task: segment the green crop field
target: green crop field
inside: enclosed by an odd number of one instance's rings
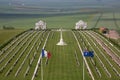
[[[93,28],[106,27],[110,29],[114,29],[119,31],[120,30],[119,21],[120,21],[119,18],[120,16],[119,15],[120,13],[116,12],[115,13],[111,12],[97,13],[86,12],[80,13],[82,12],[78,13],[80,12],[76,13],[69,13],[61,14],[63,13],[59,14],[43,14],[45,15],[39,14],[29,14],[31,15],[27,14],[5,14],[3,17],[3,14],[0,14],[0,28],[2,28],[4,26],[10,26],[20,29],[25,29],[34,28],[36,22],[39,22],[37,21],[42,20],[46,22],[47,23],[47,27],[50,28],[60,28],[60,27],[72,29],[74,28],[76,22],[80,20],[85,20],[83,21],[87,22],[89,30],[91,28]]]
[[[50,28],[57,28],[61,27],[66,28],[74,28],[76,22],[81,19],[86,21],[89,22],[91,18],[95,18],[94,17],[95,14],[88,14],[90,15],[84,14],[80,14],[74,13],[76,14],[64,14],[60,15],[62,14],[58,14],[54,15],[56,14],[51,14],[41,15],[33,14],[27,17],[26,18],[27,14],[26,16],[22,16],[25,14],[21,15],[23,14],[19,15],[15,14],[13,15],[15,16],[11,17],[12,14],[8,14],[4,15],[8,17],[1,17],[0,20],[1,24],[0,25],[1,29],[3,26],[12,26],[16,28],[20,28],[25,29],[23,28],[27,29],[32,28],[34,27],[36,22],[40,20],[44,20],[47,24],[47,27]],[[91,17],[92,15],[93,17]]]
[[[63,38],[67,45],[63,46],[59,46],[55,45],[59,42],[60,36],[60,32],[56,30],[37,31],[31,30],[25,32],[19,36],[13,39],[10,43],[0,50],[0,79],[3,80],[42,80],[43,77],[43,80],[82,80],[84,76],[84,80],[119,80],[120,78],[120,66],[119,62],[120,58],[120,48],[115,46],[114,44],[113,44],[107,39],[95,32],[90,30],[81,31],[81,30],[75,31],[77,30],[67,30],[63,31]],[[48,64],[46,64],[46,58],[42,58],[41,56],[41,52],[42,48],[43,48],[51,53],[51,57],[52,58],[48,59]],[[83,51],[86,49],[94,51],[94,56],[93,58],[89,57],[83,57]],[[83,66],[83,62],[84,60],[84,64]]]

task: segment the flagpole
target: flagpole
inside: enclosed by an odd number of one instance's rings
[[[83,80],[84,80],[84,74],[85,76],[84,69],[84,58],[83,61]]]
[[[48,58],[46,58],[46,61],[45,63],[47,66],[48,62]]]
[[[43,69],[42,58],[41,59],[41,80],[43,80]]]

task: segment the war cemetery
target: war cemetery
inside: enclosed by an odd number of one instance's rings
[[[17,3],[9,3],[9,6],[13,4],[18,4],[8,8],[4,6],[0,6],[0,9],[5,9],[0,11],[0,80],[120,80],[120,16],[120,12],[114,9],[110,9],[104,5],[105,8],[101,8],[98,4],[93,8],[86,8],[80,7],[80,11],[74,7],[66,8],[65,3],[61,3],[65,6],[58,7],[61,5],[59,4],[54,6],[50,6],[54,4],[49,2],[49,6],[38,8],[36,3],[34,7],[30,6],[25,6],[25,3],[21,5]],[[45,5],[44,3],[38,4]],[[34,4],[31,2],[32,6]],[[27,4],[28,5],[31,3]]]

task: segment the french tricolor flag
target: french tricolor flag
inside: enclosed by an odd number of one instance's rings
[[[42,49],[42,58],[45,57],[47,57],[49,59],[51,57],[51,53],[46,51],[47,50]]]

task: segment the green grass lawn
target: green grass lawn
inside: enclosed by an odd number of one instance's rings
[[[27,80],[31,80],[32,77],[34,73],[39,57],[41,53],[42,48],[49,33],[49,36],[44,49],[51,52],[51,57],[48,61],[48,64],[44,64],[46,63],[46,58],[42,58],[42,65],[40,64],[35,75],[34,80],[38,80],[41,79],[41,65],[43,68],[43,76],[44,80],[69,80],[74,80],[83,79],[83,60],[81,52],[79,48],[76,40],[73,34],[74,33],[77,38],[81,48],[83,50],[86,48],[84,47],[89,47],[89,50],[93,50],[95,53],[95,55],[93,59],[89,58],[90,57],[86,58],[86,59],[90,68],[95,79],[102,80],[108,80],[106,79],[113,80],[119,80],[119,77],[113,69],[113,67],[118,71],[116,72],[120,73],[120,71],[119,67],[112,59],[97,42],[92,36],[87,33],[94,33],[91,31],[73,31],[73,33],[70,29],[69,31],[63,31],[63,37],[64,41],[68,44],[65,46],[59,46],[55,45],[59,42],[60,34],[60,32],[56,31],[29,31],[25,33],[14,39],[10,44],[6,45],[6,47],[1,50],[0,55],[0,62],[1,60],[0,69],[0,79],[5,80]],[[86,65],[84,66],[85,72],[85,80],[92,80],[87,69]],[[111,75],[111,77],[109,77],[103,65],[105,66]],[[115,51],[115,54],[118,54],[119,51],[116,51],[112,48],[115,46],[111,46],[109,47]],[[97,70],[96,72],[96,67],[101,74],[101,77],[99,76]],[[108,62],[109,61],[113,66],[112,68]],[[94,61],[96,64],[96,66],[95,67]],[[31,65],[28,64],[31,62]],[[96,43],[97,47],[95,45]],[[108,60],[108,61],[106,60],[107,58]],[[93,34],[96,35],[98,34]],[[14,43],[12,42],[15,41]],[[102,54],[101,52],[102,50]]]

